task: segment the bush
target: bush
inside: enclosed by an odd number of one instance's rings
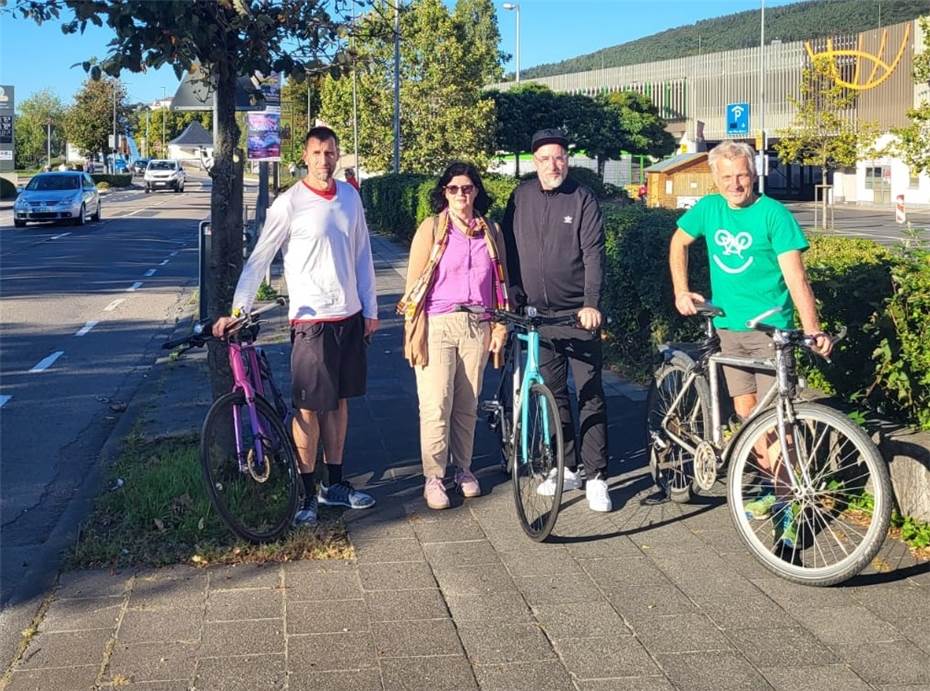
[[[376,231],[389,234],[405,242],[409,242],[420,222],[431,214],[429,196],[436,182],[436,177],[410,174],[389,174],[366,179],[360,190],[369,227]],[[481,178],[492,201],[488,216],[497,221],[501,220],[509,196],[518,183],[513,177],[490,174]]]
[[[873,355],[876,365],[874,382],[866,393],[871,394],[876,388],[882,395],[877,407],[884,413],[894,413],[924,429],[930,429],[930,252],[924,250],[904,253],[893,267],[891,276],[893,291],[875,325],[881,339]]]
[[[132,185],[132,174],[115,174],[95,173],[90,175],[95,183],[107,182],[112,187],[128,187]]]
[[[17,195],[17,190],[15,185],[8,179],[4,177],[0,177],[0,199],[14,199]]]
[[[96,184],[96,189],[99,191],[106,191],[110,189],[112,187],[109,183],[105,181],[101,181]]]
[[[688,340],[700,337],[701,321],[681,317],[675,309],[668,263],[668,246],[682,211],[630,206],[604,209],[606,258],[603,304],[605,314],[610,321],[608,327],[607,356],[610,363],[632,378],[643,380],[651,374],[656,344],[667,341]],[[709,295],[709,282],[705,247],[700,244],[694,244],[689,263],[689,283],[694,291]]]

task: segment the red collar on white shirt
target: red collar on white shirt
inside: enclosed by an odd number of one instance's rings
[[[305,180],[301,180],[302,184],[309,190],[328,201],[334,199],[336,195],[336,184],[334,180],[331,180],[331,186],[327,190],[323,191],[314,188],[308,184]]]

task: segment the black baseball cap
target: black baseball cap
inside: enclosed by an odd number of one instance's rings
[[[568,149],[568,140],[563,131],[557,128],[540,129],[532,136],[531,151],[534,152],[541,146],[552,143],[559,144],[564,148]]]

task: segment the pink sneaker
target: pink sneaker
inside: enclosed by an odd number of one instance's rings
[[[444,487],[442,479],[437,477],[427,477],[424,490],[424,497],[429,508],[439,510],[449,508],[450,503]]]
[[[480,485],[477,479],[471,471],[467,469],[457,469],[455,476],[455,483],[459,486],[464,497],[469,498],[477,497],[481,495],[481,490]]]

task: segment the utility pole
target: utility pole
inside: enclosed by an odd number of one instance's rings
[[[50,171],[51,169],[50,147],[51,143],[51,118],[47,116],[47,162]]]
[[[115,167],[117,147],[117,125],[116,121],[117,113],[117,88],[118,82],[115,78],[111,83],[112,84],[113,98],[113,135],[112,156],[112,160],[109,172],[113,175],[115,172]]]
[[[149,154],[151,146],[150,141],[150,119],[151,111],[147,109],[146,114],[146,130],[144,152],[143,156],[146,158],[150,158]]]
[[[395,0],[394,43],[394,103],[393,124],[394,138],[393,165],[392,169],[395,174],[400,173],[400,56],[400,0]]]
[[[765,97],[765,0],[761,0],[760,44],[760,121],[762,148],[759,159],[761,164],[761,169],[758,173],[759,189],[760,194],[764,194],[767,163],[766,157],[767,143],[765,124],[765,112],[766,108]]]

